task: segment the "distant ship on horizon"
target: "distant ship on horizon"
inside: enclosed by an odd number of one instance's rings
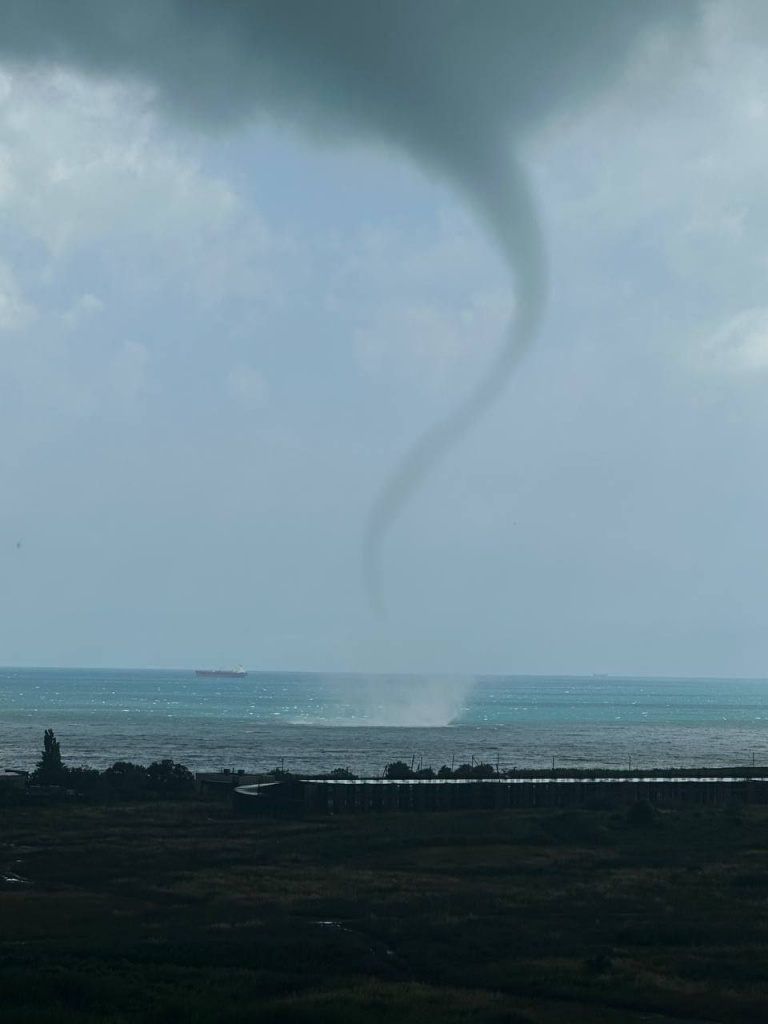
[[[241,678],[248,675],[247,670],[241,665],[231,669],[196,669],[196,676],[200,677],[217,678]]]

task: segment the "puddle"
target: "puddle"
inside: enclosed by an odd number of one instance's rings
[[[28,886],[32,884],[30,880],[24,878],[12,872],[0,872],[0,884],[15,886]]]

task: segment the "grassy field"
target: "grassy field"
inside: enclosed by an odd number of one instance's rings
[[[3,1024],[121,1024],[129,1022],[422,1022],[579,1022],[760,1021],[768,1015],[768,808],[758,807],[672,809],[633,825],[624,809],[367,816],[293,822],[233,819],[226,804],[193,802],[0,808],[0,867],[31,879],[32,886],[0,888],[0,1002]]]

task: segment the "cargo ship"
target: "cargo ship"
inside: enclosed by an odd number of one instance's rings
[[[216,678],[241,678],[247,676],[247,671],[242,665],[231,669],[197,669],[195,674],[199,677]]]

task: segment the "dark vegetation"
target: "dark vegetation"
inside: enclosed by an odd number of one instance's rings
[[[130,762],[116,762],[104,771],[84,766],[69,767],[63,761],[59,742],[52,730],[45,730],[41,757],[29,779],[31,797],[40,788],[47,790],[58,790],[80,796],[105,799],[113,798],[133,800],[162,796],[179,797],[188,796],[195,788],[195,778],[187,768],[169,759],[153,762],[148,767]],[[18,793],[9,793],[5,798],[18,799]]]
[[[258,1022],[479,1022],[483,1024],[640,1024],[761,1021],[768,1000],[768,807],[751,806],[561,810],[369,815],[296,822],[233,819],[228,804],[197,797],[187,799],[29,804],[0,808],[0,871],[30,880],[0,887],[0,985],[3,1024],[86,1024]],[[133,768],[109,769],[129,787]]]
[[[503,777],[504,773],[498,771],[496,767],[488,763],[480,762],[464,763],[454,768],[443,765],[437,772],[431,767],[414,767],[401,760],[385,765],[384,777],[393,780],[446,778],[467,779],[479,779]]]
[[[233,818],[228,800],[198,794],[190,771],[168,759],[145,766],[119,761],[104,771],[65,765],[58,741],[49,729],[28,792],[7,790],[0,806],[0,996],[3,1024],[186,1024],[308,1022],[479,1022],[485,1024],[748,1022],[763,1020],[768,992],[768,807],[751,805],[657,807],[647,801],[585,808],[368,815],[289,821]],[[385,768],[387,778],[497,778],[495,766],[475,762],[437,771],[400,760]],[[354,779],[349,769],[339,768],[325,778]],[[276,768],[272,777],[290,779],[290,773]]]

